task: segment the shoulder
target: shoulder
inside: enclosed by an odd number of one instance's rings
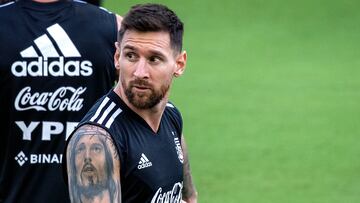
[[[15,5],[15,1],[9,1],[11,2],[1,3],[0,5],[0,9],[2,9],[2,11],[6,8],[10,8],[14,6]]]
[[[82,22],[86,23],[91,26],[95,29],[104,34],[107,36],[111,36],[112,41],[111,39],[112,46],[117,37],[117,32],[119,25],[118,25],[120,20],[121,23],[121,18],[120,18],[115,14],[105,8],[96,6],[80,0],[74,0],[73,3],[77,16],[81,16],[82,19],[90,19],[92,20],[87,20]]]
[[[106,129],[110,130],[113,126],[114,122],[119,116],[123,111],[122,107],[117,103],[113,97],[113,93],[109,93],[98,100],[92,107],[85,116],[80,123],[80,125],[87,123],[91,123],[92,124],[101,126]]]
[[[11,29],[16,27],[17,25],[18,27],[18,22],[22,20],[16,13],[19,13],[19,6],[17,6],[17,3],[13,1],[11,1],[6,3],[0,4],[0,27],[1,25],[0,31],[0,35],[2,36],[6,35],[6,37],[1,37],[4,39],[0,39],[1,41],[3,40],[7,40],[4,38],[9,37],[9,32],[13,31]],[[6,27],[8,29],[2,29]]]
[[[107,137],[111,139],[111,137],[109,133],[103,128],[100,126],[90,124],[87,124],[80,126],[74,131],[74,135],[72,136],[70,140],[77,140],[82,137],[87,135],[92,136],[96,135],[97,136],[102,136]]]
[[[85,9],[87,12],[91,12],[91,14],[94,14],[106,16],[111,16],[115,17],[115,14],[105,8],[96,6],[92,4],[90,4],[84,1],[78,0],[73,0],[73,4],[75,7],[76,8],[81,9]]]
[[[167,112],[172,115],[181,117],[181,114],[179,110],[173,103],[169,102],[166,104],[165,112]]]
[[[0,15],[2,19],[6,17],[7,19],[9,16],[9,14],[12,14],[16,8],[16,3],[13,1],[11,1],[6,3],[0,4]]]
[[[166,105],[166,107],[164,113],[177,128],[180,134],[182,133],[183,122],[181,113],[180,112],[176,106],[173,103],[169,102]]]

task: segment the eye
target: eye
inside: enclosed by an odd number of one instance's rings
[[[80,154],[81,153],[85,150],[85,146],[82,144],[76,148],[76,154]]]
[[[101,153],[103,149],[102,145],[98,144],[95,144],[91,146],[91,150],[96,153]]]
[[[155,64],[156,64],[162,61],[162,58],[158,56],[153,56],[149,57],[149,62]]]
[[[132,52],[126,52],[125,54],[125,58],[129,60],[130,61],[135,61],[138,57],[136,53]]]

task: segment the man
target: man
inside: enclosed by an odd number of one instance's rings
[[[87,114],[71,137],[67,149],[67,168],[69,180],[70,199],[74,202],[78,202],[78,197],[84,197],[80,201],[105,202],[109,199],[106,192],[115,189],[112,195],[112,202],[167,202],[172,203],[185,201],[190,202],[197,202],[197,194],[191,176],[186,146],[182,132],[182,117],[174,105],[168,102],[169,91],[173,78],[182,75],[185,69],[187,54],[182,49],[183,24],[178,18],[175,13],[164,6],[156,4],[145,4],[132,7],[128,14],[124,17],[119,33],[116,53],[114,58],[116,66],[119,70],[119,82],[116,87],[96,103]],[[91,140],[105,140],[103,146],[109,150],[111,155],[111,160],[106,159],[106,163],[113,171],[99,170],[81,176],[78,171],[87,171],[84,166],[73,161],[73,157],[83,153],[81,147]],[[85,195],[80,191],[80,185],[92,184],[95,188],[96,180],[99,176],[106,177],[112,177],[115,187],[103,188],[101,192],[94,192],[85,199]],[[94,163],[96,159],[96,154],[86,153],[87,163]],[[88,181],[81,181],[78,177],[76,183],[72,182],[74,176],[82,177]],[[89,145],[84,150],[89,151]]]
[[[20,0],[15,2],[9,2],[0,6],[0,107],[0,114],[3,118],[0,126],[2,130],[0,146],[0,202],[69,202],[68,190],[62,178],[61,164],[63,160],[64,145],[68,136],[80,120],[95,102],[112,88],[114,83],[117,78],[113,58],[117,36],[117,19],[115,15],[92,5],[78,1],[36,0]]]

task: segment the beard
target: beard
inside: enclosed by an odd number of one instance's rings
[[[85,198],[90,199],[92,199],[100,194],[105,190],[107,189],[106,186],[106,180],[102,181],[99,179],[98,172],[95,168],[91,163],[87,163],[83,168],[81,175],[82,183],[87,182],[87,184],[78,184],[80,194],[82,194]],[[90,174],[82,174],[84,173],[92,173]]]
[[[153,107],[159,103],[165,96],[168,91],[170,86],[169,83],[161,86],[159,90],[154,89],[154,88],[150,83],[145,80],[140,79],[136,79],[132,81],[130,81],[128,86],[124,83],[126,82],[122,80],[122,84],[125,90],[125,94],[129,102],[134,106],[139,109],[149,109]],[[136,87],[134,86],[139,86],[147,88],[147,92],[145,92],[138,93],[132,90]]]
[[[101,183],[91,184],[86,186],[80,185],[78,185],[80,194],[82,194],[85,198],[90,199],[92,199],[100,194],[107,189],[105,184],[100,182]]]

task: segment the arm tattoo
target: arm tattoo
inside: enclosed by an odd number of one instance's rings
[[[72,137],[67,148],[67,166],[69,189],[71,202],[81,203],[82,202],[121,202],[120,171],[120,163],[119,156],[114,143],[108,132],[98,126],[88,125],[84,125],[77,130]]]
[[[183,168],[183,181],[184,186],[183,188],[182,195],[184,200],[195,199],[197,199],[197,194],[195,186],[193,182],[192,177],[190,170],[190,165],[188,156],[187,147],[184,138],[183,134],[181,137],[181,141],[182,145],[184,159]]]

